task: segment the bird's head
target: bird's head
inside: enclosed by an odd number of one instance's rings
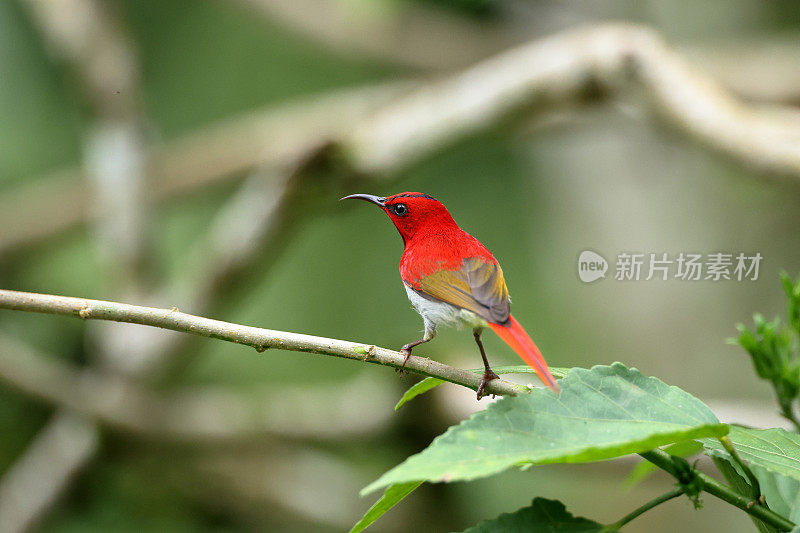
[[[358,199],[367,201],[377,205],[383,209],[392,221],[406,242],[417,234],[431,230],[436,230],[453,226],[458,227],[443,204],[431,196],[418,192],[404,192],[387,197],[382,197],[366,194],[355,194],[347,196],[341,199]]]

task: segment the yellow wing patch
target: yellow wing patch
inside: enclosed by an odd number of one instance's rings
[[[419,280],[421,292],[435,299],[440,300],[473,312],[490,322],[501,324],[507,321],[510,314],[510,309],[508,293],[500,265],[485,262],[478,258],[469,258],[464,260],[460,269],[456,270],[440,270]]]

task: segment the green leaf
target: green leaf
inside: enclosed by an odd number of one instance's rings
[[[607,532],[612,530],[605,529],[603,525],[588,519],[574,516],[566,511],[564,504],[558,501],[541,498],[535,498],[532,502],[531,506],[523,508],[513,513],[505,513],[492,520],[483,521],[476,525],[464,531],[463,533],[515,533],[526,531],[541,533],[574,533]]]
[[[418,382],[407,390],[395,406],[396,411],[406,403],[417,396],[426,392],[446,382],[442,379],[431,377],[426,377],[426,378]]]
[[[359,522],[354,525],[349,533],[359,533],[368,527],[389,510],[417,488],[423,482],[409,482],[411,483],[396,484],[389,487],[384,494],[364,515]]]
[[[625,484],[628,488],[632,488],[646,478],[652,473],[660,469],[657,466],[646,460],[641,460],[632,470],[625,480]],[[698,442],[693,440],[689,440],[665,446],[663,450],[671,455],[684,458],[688,457],[702,450],[703,446]]]
[[[800,480],[800,435],[777,428],[762,430],[732,426],[729,436],[740,456],[750,464],[796,480]],[[730,458],[720,443],[715,439],[702,439],[703,444],[711,454],[728,459]]]
[[[417,383],[407,390],[395,406],[395,410],[397,410],[410,400],[446,382],[438,378],[428,377]],[[523,373],[533,373],[534,371],[526,365],[497,367],[492,369],[498,374]],[[564,368],[551,368],[551,373],[558,378],[565,376],[569,370]],[[471,369],[470,371],[474,373],[482,373],[485,369]]]
[[[737,492],[744,495],[753,494],[754,490],[752,486],[739,471],[739,466],[728,459],[717,456],[712,456],[712,459],[730,486]],[[779,533],[776,528],[752,516],[749,517],[760,533]],[[768,500],[768,504],[772,510],[788,518],[788,516],[777,511]],[[761,483],[761,477],[758,482]]]
[[[498,473],[510,467],[534,464],[599,461],[646,450],[684,440],[726,435],[728,430],[703,403],[677,387],[669,386],[655,378],[645,376],[616,362],[613,366],[597,366],[591,369],[572,369],[560,383],[561,391],[558,396],[549,389],[538,388],[527,394],[503,398],[435,439],[426,450],[409,458],[364,489],[361,493],[368,493],[393,484],[424,480],[437,482],[475,479]]]
[[[770,509],[796,523],[800,523],[800,481],[795,479],[780,475],[765,469],[753,465],[752,470],[758,479],[763,494]]]

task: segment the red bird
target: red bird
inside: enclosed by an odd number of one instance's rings
[[[488,382],[499,377],[490,368],[480,337],[484,327],[489,326],[533,369],[544,383],[556,392],[559,388],[539,350],[524,329],[510,314],[510,299],[501,268],[494,256],[476,239],[458,226],[443,204],[431,196],[417,192],[405,192],[385,198],[367,194],[352,194],[341,199],[360,199],[379,205],[393,222],[403,239],[405,247],[399,265],[400,274],[410,301],[424,321],[424,337],[404,345],[400,351],[405,355],[404,365],[408,360],[414,347],[433,339],[438,326],[470,326],[482,357],[485,369],[477,394],[480,399]]]

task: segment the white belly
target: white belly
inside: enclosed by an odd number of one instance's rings
[[[404,284],[408,297],[416,311],[421,315],[424,321],[426,331],[434,332],[438,326],[446,326],[460,328],[467,326],[471,328],[486,327],[488,324],[484,319],[472,312],[452,305],[444,302],[428,299],[421,296],[411,288]]]

